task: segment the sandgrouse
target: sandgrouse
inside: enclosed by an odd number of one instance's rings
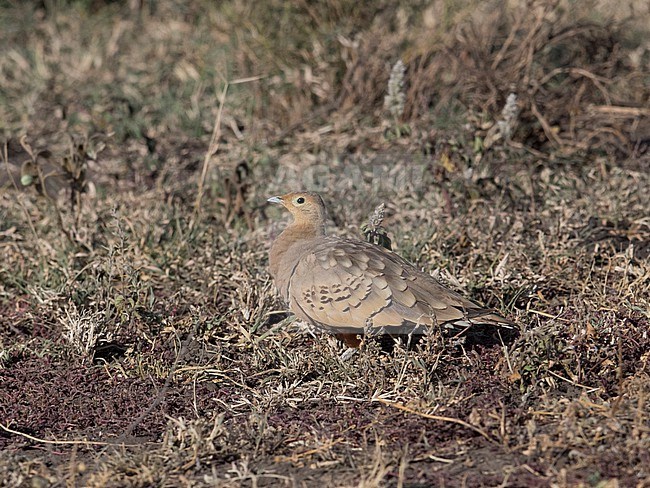
[[[396,254],[380,246],[364,241],[343,239],[325,234],[326,209],[322,199],[317,193],[304,191],[268,198],[269,202],[282,204],[293,215],[293,220],[275,240],[270,250],[269,261],[271,275],[279,292],[292,311],[301,319],[334,334],[350,346],[358,346],[363,334],[397,336],[411,334],[422,334],[435,327],[463,330],[476,325],[514,329],[514,323],[491,310],[484,308],[449,289]]]

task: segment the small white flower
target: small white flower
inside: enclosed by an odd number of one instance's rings
[[[504,140],[509,140],[516,124],[519,112],[519,108],[517,104],[517,97],[515,93],[510,93],[502,110],[501,115],[501,120],[497,121],[498,130]]]
[[[391,115],[394,119],[398,119],[403,114],[405,101],[404,84],[405,64],[399,59],[392,68],[387,88],[387,93],[384,99],[384,107]]]

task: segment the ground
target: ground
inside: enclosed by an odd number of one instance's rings
[[[0,486],[589,486],[650,486],[650,111],[650,12],[647,2],[431,2],[280,2],[85,1],[0,2],[0,123],[2,150],[0,185]],[[396,252],[466,296],[498,310],[518,324],[518,336],[490,343],[433,333],[413,348],[398,345],[388,352],[371,340],[350,356],[336,339],[295,321],[275,292],[267,267],[269,244],[287,222],[287,214],[265,204],[268,197],[303,188],[320,191],[330,210],[330,233],[363,239],[362,228],[378,205],[385,204],[384,226]]]

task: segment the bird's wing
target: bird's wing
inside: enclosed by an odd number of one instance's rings
[[[334,238],[326,238],[302,256],[292,273],[288,291],[290,306],[301,318],[336,332],[359,332],[368,328],[380,330],[384,333],[408,333],[417,327],[464,321],[470,324],[475,322],[498,322],[500,317],[444,287],[433,278],[419,271],[397,255],[378,246],[360,241],[351,241]],[[481,314],[485,315],[487,321],[480,320]]]

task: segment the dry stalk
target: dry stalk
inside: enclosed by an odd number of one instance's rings
[[[23,202],[18,198],[17,200],[24,214],[35,241],[37,244],[40,253],[43,255],[39,239],[32,221],[26,208]],[[15,190],[17,195],[19,194],[19,190],[17,185],[10,170],[8,156],[8,150],[7,143],[5,142],[2,153],[1,153],[4,164],[5,164],[7,173],[10,179]]]
[[[84,445],[89,446],[93,445],[100,446],[107,446],[136,447],[142,445],[142,443],[136,444],[115,443],[102,441],[74,440],[51,440],[39,438],[13,429],[0,423],[0,429],[4,430],[5,432],[23,437],[27,439],[41,444],[60,445]]]
[[[382,399],[383,398],[375,398],[374,401],[396,408],[405,412],[415,414],[421,417],[433,420],[457,424],[467,428],[479,434],[494,445],[499,443],[487,433],[481,429],[460,419],[449,417],[429,414],[412,409],[403,404]]]
[[[190,222],[190,232],[194,229],[195,225],[199,218],[202,200],[204,192],[205,182],[211,162],[212,156],[216,154],[220,145],[219,141],[221,134],[221,123],[223,111],[229,87],[232,85],[242,84],[260,80],[264,76],[255,76],[253,77],[243,78],[225,82],[223,89],[219,98],[219,108],[215,120],[209,145],[204,157],[201,173],[198,184],[197,193],[193,217]]]

